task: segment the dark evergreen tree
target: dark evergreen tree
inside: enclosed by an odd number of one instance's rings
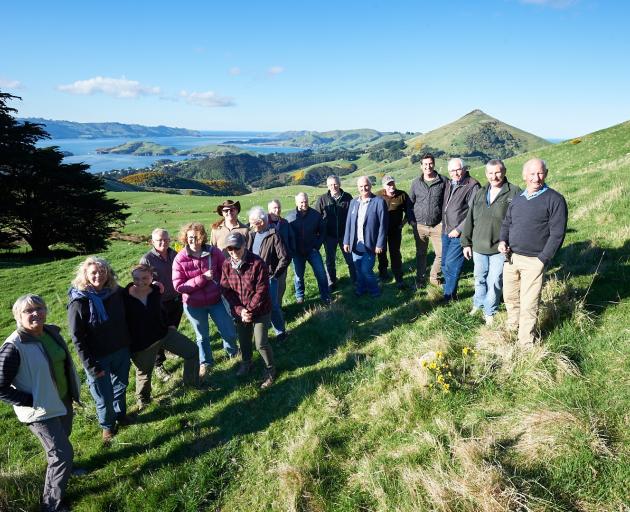
[[[3,197],[0,203],[0,242],[21,238],[29,244],[34,254],[43,255],[49,253],[51,244],[63,243],[83,252],[98,252],[108,247],[108,239],[114,229],[123,225],[128,215],[122,211],[128,206],[107,198],[101,179],[85,171],[90,167],[85,164],[62,164],[63,156],[57,147],[39,148],[35,146],[36,141],[50,137],[40,125],[28,122],[18,122],[13,115],[17,110],[7,106],[7,102],[18,97],[0,91],[0,187]]]

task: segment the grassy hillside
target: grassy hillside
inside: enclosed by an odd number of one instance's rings
[[[93,403],[84,385],[85,409],[78,409],[73,436],[77,464],[92,470],[88,477],[70,480],[69,495],[77,511],[185,510],[190,511],[357,511],[621,511],[627,509],[630,474],[630,430],[628,382],[630,367],[630,226],[627,213],[630,209],[630,122],[565,143],[543,148],[536,154],[548,160],[550,185],[566,195],[570,212],[567,240],[552,264],[544,291],[541,324],[543,343],[523,353],[503,331],[504,312],[491,330],[468,314],[472,292],[471,266],[466,266],[460,302],[441,306],[437,288],[419,296],[387,286],[380,300],[354,298],[341,262],[342,285],[331,308],[320,308],[311,272],[307,272],[307,303],[297,306],[288,290],[284,305],[292,336],[282,345],[273,344],[280,373],[277,384],[261,394],[254,378],[239,381],[235,376],[236,362],[224,359],[215,333],[212,344],[219,362],[207,387],[190,392],[173,383],[155,385],[156,402],[140,415],[139,424],[123,429],[110,449],[101,448]],[[0,510],[36,510],[45,465],[39,444],[5,404],[0,404],[0,440]],[[50,319],[66,330],[65,293],[80,257],[38,262],[10,254],[0,258],[0,333],[5,337],[14,328],[9,307],[16,296],[27,291],[42,293],[50,303]],[[219,198],[170,196],[122,191],[113,195],[132,206],[126,234],[147,236],[157,224],[174,231],[186,220],[214,221]],[[129,269],[147,246],[116,240],[106,255],[126,283]],[[324,189],[289,187],[238,197],[244,209],[278,196],[288,209],[296,192],[305,189],[314,197]],[[414,250],[411,233],[405,228],[402,247],[407,281],[412,282]],[[507,161],[509,179],[520,184],[520,170],[529,153]],[[400,187],[407,187],[413,167],[386,170],[400,173]],[[181,361],[168,359],[167,366],[181,375]],[[344,188],[356,193],[349,178]],[[374,175],[384,171],[372,162]],[[193,334],[186,320],[182,331]],[[127,399],[133,403],[132,384]],[[482,167],[472,171],[481,178]]]
[[[237,146],[227,145],[211,144],[199,146],[184,150],[180,150],[175,147],[162,145],[151,141],[135,141],[133,142],[128,142],[109,148],[98,148],[96,153],[109,154],[125,154],[141,156],[157,156],[180,155],[184,156],[188,155],[193,156],[236,154],[245,153],[253,156],[254,152],[243,150]]]
[[[443,152],[445,157],[454,156],[468,156],[486,161],[492,158],[507,158],[525,152],[549,145],[549,142],[539,137],[504,123],[486,114],[480,110],[474,110],[457,120],[431,131],[408,140],[407,143],[410,153],[423,153],[427,151]]]

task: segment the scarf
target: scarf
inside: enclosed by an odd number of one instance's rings
[[[85,290],[78,290],[75,288],[70,288],[68,295],[71,303],[73,300],[88,298],[90,313],[89,323],[93,326],[106,322],[109,318],[106,311],[103,301],[112,295],[116,291],[109,288],[105,288],[99,291],[95,291],[92,287]]]

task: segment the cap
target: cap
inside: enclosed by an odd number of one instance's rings
[[[245,243],[245,239],[243,235],[239,232],[235,232],[227,236],[226,242],[226,247],[230,247],[241,248]]]
[[[395,180],[392,176],[388,175],[387,175],[382,178],[382,185],[384,186],[392,182],[395,182]]]

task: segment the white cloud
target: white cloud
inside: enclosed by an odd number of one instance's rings
[[[238,67],[233,67],[229,69],[229,74],[233,76],[236,76],[241,74],[242,72],[240,68]]]
[[[140,82],[133,80],[129,80],[124,77],[118,78],[114,78],[97,76],[86,80],[80,80],[67,85],[59,85],[56,89],[70,94],[83,95],[91,95],[97,93],[101,93],[119,98],[135,98],[139,96],[154,95],[160,94],[160,87],[155,87],[143,86]]]
[[[281,66],[273,66],[268,69],[267,72],[270,75],[277,75],[284,72],[285,70],[285,68]]]
[[[560,9],[567,8],[578,2],[575,0],[520,0],[521,3],[528,4],[537,5],[555,8]]]
[[[19,89],[23,88],[23,84],[20,81],[16,80],[7,79],[2,77],[0,77],[0,87],[8,89]]]
[[[210,108],[219,107],[228,107],[235,106],[234,98],[228,97],[224,97],[217,95],[214,91],[200,92],[188,92],[185,90],[181,90],[180,95],[187,103]]]

